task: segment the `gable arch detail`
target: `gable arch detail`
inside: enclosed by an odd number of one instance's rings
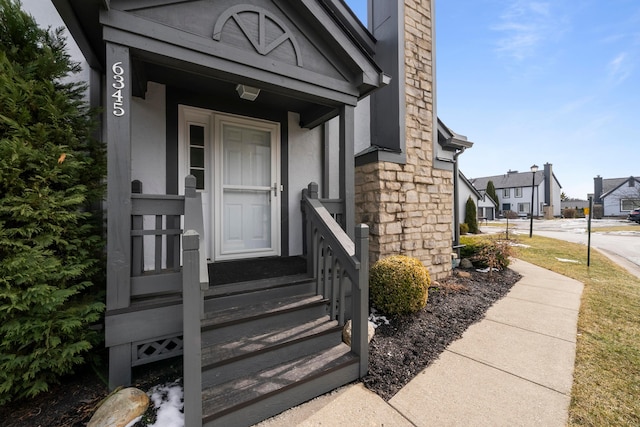
[[[255,5],[241,4],[229,8],[220,15],[216,21],[213,32],[213,39],[217,41],[221,41],[223,29],[227,22],[232,19],[238,26],[244,35],[258,53],[264,56],[266,56],[287,41],[291,43],[296,62],[299,67],[303,66],[301,51],[295,36],[281,19],[264,9]],[[267,41],[267,24],[268,22],[276,26],[283,33],[271,41]],[[257,20],[257,34],[248,27],[252,24],[246,20],[250,18]]]

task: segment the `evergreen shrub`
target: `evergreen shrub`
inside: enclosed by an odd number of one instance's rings
[[[89,351],[102,337],[89,326],[99,320],[104,310],[104,276],[102,254],[104,248],[102,221],[98,209],[104,190],[102,182],[106,168],[103,146],[90,137],[94,127],[94,114],[84,102],[85,86],[64,79],[78,70],[80,65],[70,62],[60,30],[43,30],[38,28],[33,18],[21,10],[19,4],[13,0],[0,0],[0,405],[14,399],[34,396],[44,391],[62,375],[72,372],[75,366],[84,362]]]
[[[431,283],[430,275],[427,269],[418,259],[402,255],[393,255],[375,262],[370,271],[370,296],[372,305],[385,314],[391,315],[412,313],[421,309],[426,305],[428,297],[428,289]]]
[[[476,204],[470,196],[466,202],[465,211],[465,218],[464,222],[468,225],[469,232],[477,235],[479,231],[477,221],[477,211]]]
[[[512,248],[508,241],[500,239],[481,239],[470,237],[464,237],[460,239],[460,243],[464,245],[461,249],[461,258],[466,258],[470,260],[476,268],[483,268],[490,267],[500,271],[507,268],[510,263],[509,257],[512,255]]]

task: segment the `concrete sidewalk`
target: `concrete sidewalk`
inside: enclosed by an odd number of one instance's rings
[[[387,403],[360,384],[344,387],[256,425],[262,427],[321,426],[566,426],[573,376],[578,312],[583,285],[579,282],[519,260],[514,260],[510,267],[524,276],[504,298],[491,307],[482,321],[471,326],[458,341],[453,342],[434,363],[419,374]]]

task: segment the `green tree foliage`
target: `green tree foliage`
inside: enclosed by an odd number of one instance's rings
[[[487,184],[486,193],[497,203],[495,204],[499,204],[499,200],[497,194],[493,181],[489,180]]]
[[[470,196],[466,203],[465,218],[465,222],[468,226],[468,231],[471,233],[476,234],[480,231],[478,230],[477,217],[477,213],[476,204]]]
[[[30,397],[48,389],[49,385],[84,361],[88,352],[102,337],[88,326],[99,320],[104,310],[104,289],[102,221],[97,210],[104,191],[102,181],[105,174],[105,157],[102,145],[90,137],[95,125],[93,115],[83,99],[85,88],[82,84],[65,82],[64,78],[79,70],[79,65],[70,61],[60,29],[55,31],[39,29],[32,17],[22,11],[16,0],[0,0],[0,405],[17,398]]]

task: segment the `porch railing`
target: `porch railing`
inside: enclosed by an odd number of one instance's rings
[[[351,289],[351,309],[352,333],[351,350],[360,358],[360,377],[364,376],[368,370],[368,348],[367,331],[369,295],[368,274],[369,267],[368,254],[368,226],[363,224],[356,226],[355,233],[355,243],[351,240],[333,217],[331,213],[317,197],[318,185],[312,182],[302,193],[302,208],[304,220],[304,238],[309,271],[313,273],[316,283],[316,294],[322,295],[330,301],[330,316],[343,326],[348,316],[347,309],[347,291]]]
[[[105,318],[105,344],[110,350],[109,382],[111,387],[131,383],[131,367],[183,354],[184,343],[181,294],[183,290],[183,273],[181,266],[183,256],[180,249],[180,239],[184,229],[194,229],[203,237],[202,209],[200,195],[195,189],[195,178],[190,176],[185,179],[185,195],[142,194],[142,184],[138,181],[132,182],[131,207],[131,249],[130,280],[117,290],[127,294],[129,304],[125,307],[107,311]],[[198,283],[202,290],[208,286],[208,277],[204,250],[199,250]]]

